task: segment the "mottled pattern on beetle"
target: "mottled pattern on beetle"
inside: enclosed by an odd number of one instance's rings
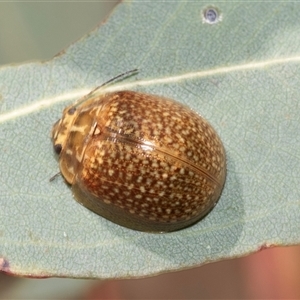
[[[125,91],[112,94],[106,101],[97,119],[97,129],[85,151],[82,172],[79,170],[77,179],[82,187],[101,199],[106,203],[112,203],[133,214],[148,218],[152,220],[169,222],[192,218],[213,204],[218,198],[224,174],[224,157],[223,148],[215,134],[207,122],[189,109],[169,99],[162,100],[152,96]]]
[[[150,95],[138,94],[132,92],[126,91],[126,93],[119,92],[105,109],[107,117],[103,125],[113,132],[128,136],[129,138],[142,142],[151,142],[155,147],[164,149],[174,156],[189,160],[194,165],[204,170],[218,182],[220,173],[224,168],[224,161],[222,161],[224,156],[223,147],[219,139],[211,128],[207,121],[188,108],[176,102],[166,98],[158,99]]]
[[[211,203],[216,201],[215,197],[211,197],[215,190],[216,184],[208,180],[205,176],[195,173],[188,165],[184,165],[179,161],[156,151],[146,151],[134,145],[120,143],[96,138],[86,151],[82,172],[79,172],[77,179],[81,187],[92,193],[107,204],[113,204],[131,213],[154,221],[167,222],[174,222],[182,220],[187,220],[194,217],[203,211],[207,210]]]
[[[134,229],[150,231],[171,231],[185,227],[200,219],[214,206],[218,199],[225,180],[225,154],[221,141],[207,121],[188,108],[174,101],[157,96],[128,91],[122,91],[87,98],[64,110],[62,119],[53,126],[52,135],[54,145],[61,144],[60,169],[63,176],[73,187],[73,192],[76,200],[97,213],[117,223]]]

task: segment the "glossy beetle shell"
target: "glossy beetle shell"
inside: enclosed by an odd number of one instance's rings
[[[120,225],[137,230],[155,232],[174,231],[191,225],[206,215],[216,204],[224,184],[226,171],[225,152],[221,141],[216,132],[207,121],[187,107],[175,101],[154,95],[130,91],[121,91],[89,97],[80,103],[66,108],[61,119],[53,125],[52,138],[55,150],[59,155],[60,170],[67,182],[71,185],[75,199],[86,207],[100,215]]]

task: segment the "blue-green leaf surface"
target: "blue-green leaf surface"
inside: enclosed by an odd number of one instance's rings
[[[254,3],[240,2],[214,2],[214,10],[219,16],[215,23],[206,22],[204,15],[207,8],[211,7],[211,2],[171,2],[153,3],[141,1],[121,3],[105,23],[50,61],[1,68],[0,74],[0,269],[6,272],[28,276],[59,276],[104,278],[142,276],[189,267],[217,260],[244,255],[267,246],[296,244],[300,242],[300,84],[300,4],[292,2]],[[135,68],[140,69],[138,74],[109,86],[106,90],[129,89],[171,97],[188,105],[209,120],[221,137],[227,153],[227,180],[220,201],[207,217],[192,227],[174,233],[158,234],[138,232],[118,226],[94,214],[73,200],[71,190],[60,177],[49,183],[49,178],[58,172],[58,164],[53,152],[50,136],[51,125],[60,117],[64,107],[93,88],[120,73]]]

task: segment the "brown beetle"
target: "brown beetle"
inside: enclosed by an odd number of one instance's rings
[[[220,138],[208,122],[189,108],[173,100],[154,95],[131,91],[121,91],[104,94],[92,95],[77,104],[69,106],[64,110],[62,118],[52,127],[52,138],[55,151],[59,156],[60,170],[65,179],[71,186],[76,200],[94,212],[120,225],[137,230],[153,232],[166,232],[181,229],[194,223],[203,217],[215,206],[224,184],[226,172],[225,152]]]

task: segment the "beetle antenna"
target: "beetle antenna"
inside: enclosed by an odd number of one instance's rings
[[[89,96],[97,90],[103,87],[108,85],[110,83],[115,81],[120,78],[125,78],[134,74],[138,72],[138,69],[132,69],[134,70],[130,70],[122,73],[110,79],[104,83],[97,87],[88,94],[87,97]]]
[[[97,89],[107,85],[112,82],[115,81],[120,78],[124,77],[124,78],[132,75],[138,73],[138,69],[136,68],[137,69],[133,69],[122,73],[112,78],[101,85],[97,87]]]
[[[112,82],[115,81],[120,78],[125,78],[134,74],[138,73],[139,70],[136,68],[122,73],[110,79],[104,83],[99,86],[98,86],[82,98],[78,100],[78,102],[74,104],[74,107],[76,107],[80,104],[84,102],[88,98],[96,91],[107,85]]]
[[[57,173],[50,178],[49,181],[51,182],[57,177],[61,175],[61,172],[59,172]]]

